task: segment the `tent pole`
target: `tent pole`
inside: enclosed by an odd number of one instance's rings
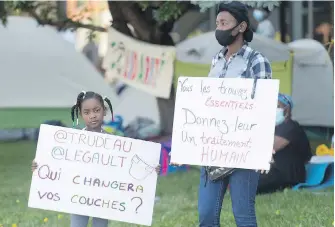
[[[286,1],[282,1],[279,7],[279,13],[280,25],[281,41],[281,42],[286,43],[287,28],[286,19],[287,14],[286,13],[286,9],[287,3]]]
[[[216,28],[215,21],[216,23],[216,6],[214,6],[210,8],[209,11],[209,31],[214,31]]]
[[[303,6],[302,1],[295,1],[291,3],[292,5],[292,13],[291,11],[292,19],[292,41],[300,39],[304,37],[303,32]]]
[[[313,7],[313,1],[308,1],[308,37],[312,39],[313,37],[314,20]]]

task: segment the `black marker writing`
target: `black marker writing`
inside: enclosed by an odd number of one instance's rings
[[[237,148],[251,148],[251,144],[252,142],[250,137],[248,140],[237,140],[225,139],[223,134],[222,134],[219,136],[207,136],[204,131],[202,134],[202,136],[200,136],[200,141],[205,145],[218,145],[226,147]]]
[[[246,100],[248,97],[247,89],[237,88],[233,88],[225,86],[224,85],[224,81],[222,80],[220,88],[219,86],[218,88],[221,94],[227,95],[240,97],[242,100]]]
[[[39,190],[38,192],[39,198],[42,199],[45,197],[46,198],[49,200],[58,201],[60,200],[60,197],[58,193],[47,192],[41,193]]]
[[[187,131],[182,131],[182,140],[183,142],[187,142],[193,144],[195,146],[197,146],[196,141],[194,136],[190,136]]]
[[[43,166],[39,167],[38,171],[38,175],[40,179],[49,179],[53,181],[56,180],[60,180],[61,174],[61,169],[58,170],[60,171],[52,171],[48,165],[41,165]]]
[[[222,134],[226,134],[229,132],[229,128],[227,123],[226,120],[217,119],[213,117],[208,117],[210,118],[204,117],[196,116],[196,114],[189,109],[185,108],[182,108],[185,114],[185,121],[183,125],[192,125],[194,124],[207,127],[214,127],[218,129]]]
[[[210,93],[210,86],[206,86],[203,84],[203,80],[201,80],[201,91],[202,95],[205,94]]]
[[[74,203],[89,206],[93,206],[105,208],[109,208],[120,211],[124,211],[126,210],[125,205],[126,205],[125,202],[121,202],[114,200],[103,199],[99,198],[94,198],[83,196],[77,195],[73,195],[71,199],[71,202]]]
[[[258,124],[250,123],[246,123],[239,121],[239,117],[237,115],[235,125],[235,132],[238,131],[250,131]]]
[[[186,83],[188,80],[188,78],[187,78],[183,81],[178,80],[180,81],[178,81],[180,85],[181,90],[179,91],[184,92],[192,92],[193,85],[189,85]]]
[[[119,137],[113,138],[97,135],[89,135],[84,133],[80,133],[68,132],[63,130],[59,130],[55,132],[54,137],[55,141],[59,143],[76,144],[82,144],[87,145],[91,147],[103,148],[107,150],[121,151],[127,153],[131,151],[132,146],[132,142],[128,140],[128,141]]]

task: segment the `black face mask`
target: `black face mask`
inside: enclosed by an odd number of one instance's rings
[[[232,32],[239,24],[228,30],[216,30],[215,32],[215,36],[219,44],[223,46],[227,46],[232,44],[235,41],[238,34],[234,36],[233,37]]]

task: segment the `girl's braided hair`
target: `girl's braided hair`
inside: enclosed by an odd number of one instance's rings
[[[71,117],[73,124],[74,127],[75,125],[75,114],[76,116],[76,123],[78,126],[79,116],[79,111],[81,111],[81,106],[83,101],[89,99],[94,98],[99,101],[101,105],[105,108],[104,101],[108,104],[109,109],[110,109],[112,117],[112,121],[114,121],[113,110],[111,102],[107,97],[102,98],[102,97],[100,94],[90,91],[87,92],[83,91],[78,94],[76,103],[72,106],[71,111]]]

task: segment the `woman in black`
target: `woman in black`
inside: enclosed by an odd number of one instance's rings
[[[268,174],[261,174],[259,181],[257,193],[260,194],[265,193],[269,193],[284,189],[284,188],[291,187],[299,183],[305,182],[306,173],[305,168],[305,164],[311,159],[312,155],[310,145],[307,137],[303,129],[298,122],[291,120],[291,110],[293,106],[293,103],[289,95],[278,94],[278,106],[277,111],[274,144],[274,149],[275,153],[273,157],[274,161]]]

